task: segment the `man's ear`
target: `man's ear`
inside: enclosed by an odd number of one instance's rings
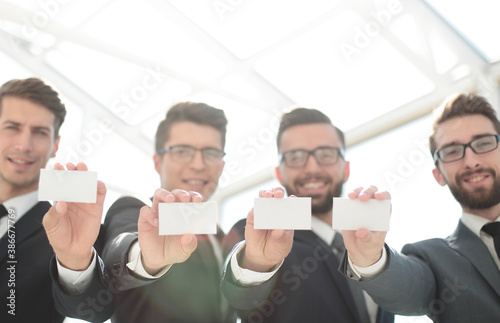
[[[278,165],[276,168],[275,166],[275,173],[276,177],[280,183],[282,186],[283,184],[282,179],[282,175],[280,170]]]
[[[441,172],[438,168],[439,167],[435,166],[437,167],[432,170],[433,175],[436,180],[441,186],[445,186],[447,184]]]
[[[51,157],[53,157],[51,158],[55,157],[58,150],[59,145],[60,141],[60,136],[55,140],[52,153]]]
[[[155,168],[155,169],[160,176],[161,174],[161,156],[159,154],[155,153],[153,157]]]
[[[225,161],[222,161],[222,165],[221,165],[218,175],[218,177],[219,179],[222,174],[223,170],[225,166]]]
[[[343,183],[344,183],[348,180],[350,173],[350,165],[349,161],[347,161],[345,162],[344,171],[344,179]]]

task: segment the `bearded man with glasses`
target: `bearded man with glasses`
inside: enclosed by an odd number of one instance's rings
[[[367,292],[383,307],[398,314],[407,315],[426,315],[436,322],[500,322],[500,151],[498,147],[500,124],[495,111],[485,99],[473,94],[460,94],[444,102],[434,123],[433,132],[429,140],[431,153],[434,157],[435,167],[432,174],[441,186],[447,185],[462,209],[462,216],[454,233],[444,239],[431,239],[405,245],[400,254],[384,244],[386,232],[372,232],[365,229],[343,232],[348,255],[343,262],[343,272]]]
[[[231,305],[237,310],[244,322],[284,322],[288,323],[325,322],[389,323],[394,321],[394,316],[378,307],[361,289],[350,285],[349,280],[342,276],[338,269],[344,249],[341,233],[332,229],[332,214],[333,198],[341,195],[343,185],[349,177],[349,162],[345,160],[344,146],[344,134],[332,124],[330,118],[318,110],[298,108],[282,116],[277,138],[280,165],[276,167],[276,176],[288,194],[300,197],[311,197],[312,217],[312,231],[279,232],[275,230],[253,230],[252,210],[246,220],[239,221],[228,234],[228,240],[238,241],[245,240],[237,245],[229,255],[226,262],[222,285],[223,291]],[[282,197],[284,193],[281,187],[261,193],[266,197]]]

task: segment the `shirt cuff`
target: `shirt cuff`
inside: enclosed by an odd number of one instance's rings
[[[368,279],[373,277],[377,275],[382,272],[385,267],[387,260],[387,256],[385,247],[383,247],[382,255],[380,259],[375,263],[367,267],[362,267],[354,265],[349,257],[348,262],[350,267],[354,273],[358,276],[358,278],[364,279]]]
[[[77,295],[83,293],[90,285],[93,277],[94,271],[96,264],[96,253],[94,248],[92,260],[89,266],[86,270],[80,271],[75,271],[62,266],[56,256],[56,259],[59,281],[62,286],[66,292],[70,295]]]
[[[135,241],[132,245],[129,250],[128,257],[129,261],[126,265],[129,269],[137,275],[144,278],[152,279],[156,279],[162,277],[173,265],[168,265],[160,270],[159,272],[154,275],[151,275],[144,269],[141,258],[141,250],[138,241]]]
[[[279,269],[283,263],[283,259],[281,263],[277,264],[272,271],[268,272],[258,272],[243,268],[239,265],[238,261],[238,257],[241,251],[245,247],[246,243],[245,240],[239,247],[237,251],[232,254],[231,261],[231,269],[234,277],[238,282],[244,286],[253,286],[261,284],[270,279]]]

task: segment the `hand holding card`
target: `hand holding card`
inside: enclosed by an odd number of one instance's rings
[[[390,195],[387,191],[379,191],[374,185],[366,189],[360,187],[348,194],[350,200],[345,202],[348,208],[346,212],[337,212],[341,220],[344,220],[352,214],[355,219],[350,222],[339,224],[343,228],[342,233],[349,258],[355,265],[362,267],[367,267],[377,262],[382,255],[385,239],[389,225],[389,218],[391,210]]]
[[[138,239],[141,250],[142,259],[142,263],[145,269],[149,274],[153,275],[163,268],[171,264],[183,262],[188,259],[197,246],[197,237],[193,234],[159,235],[159,221],[160,206],[162,203],[169,204],[200,203],[203,199],[200,193],[176,189],[172,190],[171,192],[164,189],[157,189],[153,197],[153,202],[151,207],[145,206],[141,208],[138,223]]]
[[[245,236],[246,246],[240,264],[242,268],[248,269],[259,272],[263,272],[268,271],[283,260],[289,253],[291,249],[293,241],[293,230],[272,229],[254,229],[255,223],[254,208],[248,213],[245,229]],[[286,200],[295,199],[294,197],[290,198],[285,198],[285,193],[284,189],[280,187],[276,187],[271,190],[261,190],[258,197],[269,200]]]
[[[97,180],[97,173],[87,171],[87,167],[83,162],[75,166],[68,162],[66,171],[61,164],[56,164],[53,170],[46,170],[47,177],[41,179],[42,199],[52,199],[56,201],[44,217],[43,224],[50,242],[60,263],[65,267],[74,270],[83,270],[87,268],[92,258],[92,248],[97,238],[100,228],[106,189],[105,184]],[[64,194],[57,186],[58,182],[70,194]],[[82,179],[83,185],[74,179]]]

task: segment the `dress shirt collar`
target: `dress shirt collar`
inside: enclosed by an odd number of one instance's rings
[[[7,209],[14,209],[16,217],[16,222],[27,212],[32,208],[38,203],[38,190],[22,195],[14,197],[2,203]]]
[[[464,212],[463,211],[461,220],[464,225],[468,228],[476,235],[481,238],[482,233],[481,228],[486,224],[490,222],[489,220],[483,217],[469,213]],[[500,222],[500,216],[494,221],[496,222]]]
[[[335,236],[335,234],[341,234],[340,232],[333,230],[333,228],[325,222],[314,216],[312,216],[311,224],[312,226],[312,231],[325,242],[330,246]]]

